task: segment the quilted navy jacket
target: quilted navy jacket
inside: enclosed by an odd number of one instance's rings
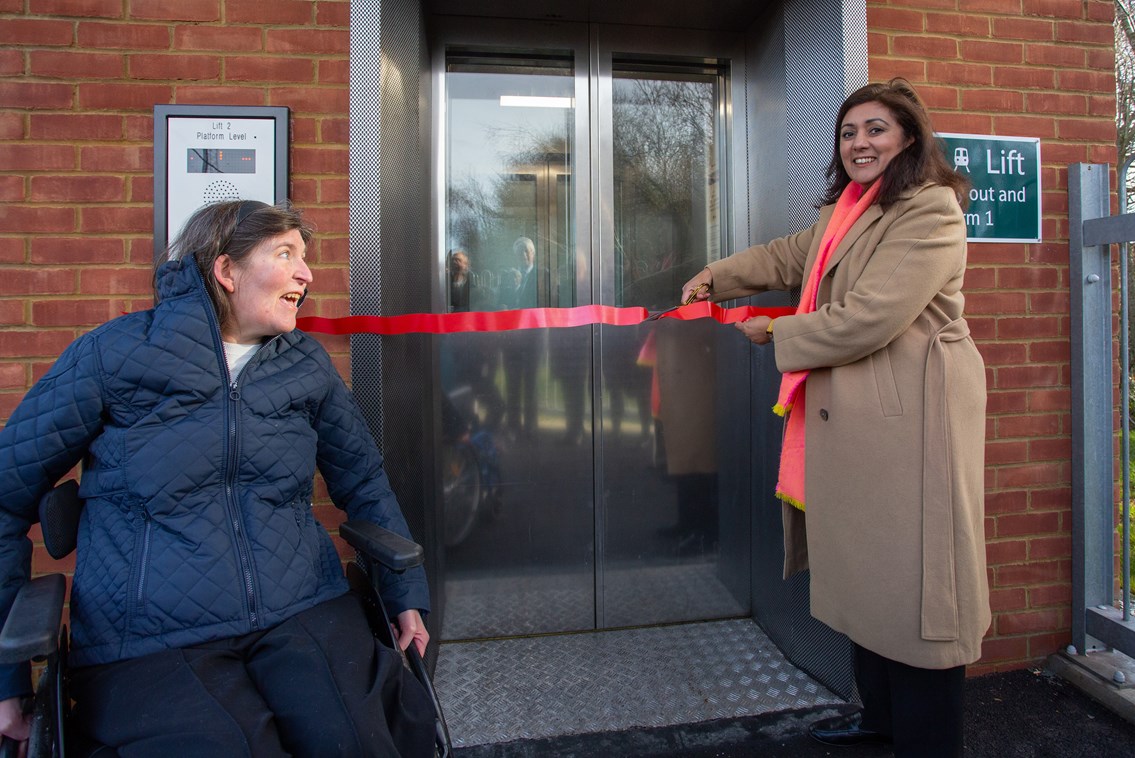
[[[352,519],[366,519],[409,537],[409,532],[384,471],[381,456],[352,397],[319,342],[297,330],[265,342],[236,379],[229,377],[216,316],[193,258],[164,265],[158,276],[158,306],[118,318],[76,340],[19,405],[0,434],[0,616],[6,617],[17,588],[28,577],[31,546],[27,536],[40,497],[83,458],[80,493],[84,500],[71,602],[72,664],[85,665],[105,663],[264,629],[348,590],[331,537],[313,517],[311,503],[315,466],[323,475],[334,503]],[[386,577],[382,593],[390,612],[429,608],[424,570]],[[0,670],[0,698],[30,691],[26,670]]]

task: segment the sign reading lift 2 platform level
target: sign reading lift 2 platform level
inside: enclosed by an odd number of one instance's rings
[[[1040,139],[1034,138],[939,133],[949,164],[970,180],[969,206],[966,211],[967,240],[977,242],[1041,242],[1041,226]]]

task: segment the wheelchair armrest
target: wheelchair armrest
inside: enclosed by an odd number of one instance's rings
[[[66,580],[62,574],[51,574],[32,579],[19,590],[0,635],[0,664],[13,664],[49,655],[56,650],[63,604],[66,591]]]
[[[342,523],[339,528],[339,533],[350,546],[392,571],[399,573],[422,564],[424,560],[424,551],[421,546],[393,532],[366,521],[354,520]]]

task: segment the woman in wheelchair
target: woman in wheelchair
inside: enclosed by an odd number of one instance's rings
[[[40,497],[81,460],[82,511],[70,608],[72,639],[69,660],[75,722],[84,738],[126,756],[358,756],[433,755],[433,708],[421,684],[407,673],[398,654],[375,641],[359,601],[349,592],[336,549],[311,509],[316,466],[334,503],[351,519],[366,520],[410,537],[365,421],[323,347],[295,328],[297,311],[313,278],[304,258],[313,232],[292,206],[240,201],[211,204],[196,212],[170,248],[168,261],[157,271],[155,307],[120,317],[75,340],[18,406],[0,434],[0,621],[7,615],[17,588],[30,575],[29,533]],[[382,599],[395,618],[399,645],[424,650],[429,639],[421,615],[429,608],[426,578],[421,568],[382,577]],[[0,669],[0,732],[14,739],[27,738],[19,700],[32,691],[27,665]]]

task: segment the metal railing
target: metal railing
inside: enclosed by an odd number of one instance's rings
[[[1130,368],[1128,310],[1128,242],[1135,239],[1135,214],[1110,215],[1109,166],[1098,164],[1074,164],[1068,168],[1071,320],[1073,581],[1072,643],[1078,653],[1087,652],[1093,640],[1135,657],[1135,628],[1131,616],[1130,547]],[[1120,245],[1120,355],[1122,494],[1120,531],[1122,535],[1120,596],[1115,597],[1114,415],[1113,391],[1112,266],[1110,251],[1113,244]],[[1120,174],[1120,188],[1133,160],[1128,160]]]

